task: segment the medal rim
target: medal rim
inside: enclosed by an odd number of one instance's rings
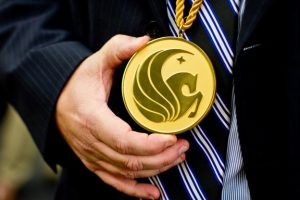
[[[210,59],[203,49],[201,48],[196,44],[190,41],[181,38],[169,36],[165,36],[167,37],[162,37],[154,39],[150,41],[143,47],[135,53],[133,55],[129,60],[124,70],[122,77],[122,99],[127,111],[133,120],[140,126],[144,129],[148,131],[163,134],[170,134],[175,135],[186,132],[186,131],[190,130],[199,124],[207,115],[211,109],[216,95],[216,88],[217,84],[215,71],[212,63]],[[124,81],[128,67],[133,60],[139,53],[141,51],[149,45],[153,43],[159,42],[161,40],[177,40],[188,43],[201,52],[201,53],[205,58],[212,73],[213,88],[212,95],[212,96],[208,105],[201,117],[193,123],[188,125],[187,128],[185,125],[182,129],[175,131],[161,131],[152,129],[144,125],[135,118],[129,108],[125,99],[125,93],[126,89],[124,85]]]

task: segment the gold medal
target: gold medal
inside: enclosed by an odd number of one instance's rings
[[[216,81],[212,65],[206,54],[196,45],[181,38],[169,37],[154,40],[148,43],[147,46],[135,54],[128,63],[123,76],[122,89],[123,100],[128,111],[131,116],[139,125],[148,130],[154,132],[176,134],[190,129],[199,123],[211,108],[215,95]]]
[[[211,108],[215,97],[216,84],[216,80],[213,67],[208,57],[203,50],[193,43],[180,38],[172,37],[163,37],[151,41],[131,58],[127,65],[123,75],[122,86],[122,90],[123,100],[127,110],[132,118],[142,127],[152,132],[172,134],[177,134],[189,130],[198,124],[205,116]],[[179,30],[181,33],[187,28]],[[185,27],[184,23],[179,27]]]

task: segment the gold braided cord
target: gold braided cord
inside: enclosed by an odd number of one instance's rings
[[[185,21],[183,16],[184,10],[184,1],[186,0],[176,0],[176,23],[180,31],[184,31],[192,26],[193,21],[196,19],[198,13],[203,0],[194,0],[193,4]]]

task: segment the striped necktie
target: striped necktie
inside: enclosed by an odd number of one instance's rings
[[[237,25],[238,8],[239,0],[204,0],[199,11],[198,15],[191,28],[184,33],[184,38],[195,43],[204,50],[211,60],[216,74],[217,84],[216,97],[211,110],[202,122],[190,131],[177,136],[187,139],[191,145],[190,149],[187,153],[187,157],[186,161],[169,171],[158,176],[152,177],[149,180],[161,190],[161,199],[193,199],[197,200],[204,199],[220,199],[223,182],[228,137],[230,125],[233,63],[234,55],[235,40]],[[177,37],[179,32],[175,20],[175,8],[176,0],[167,0],[167,9],[169,20],[169,26],[171,33]],[[185,5],[185,11],[188,12],[194,0],[186,0]]]

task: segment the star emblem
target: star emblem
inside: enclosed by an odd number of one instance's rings
[[[183,57],[182,55],[179,59],[178,57],[177,59],[179,62],[181,64],[186,61]]]

